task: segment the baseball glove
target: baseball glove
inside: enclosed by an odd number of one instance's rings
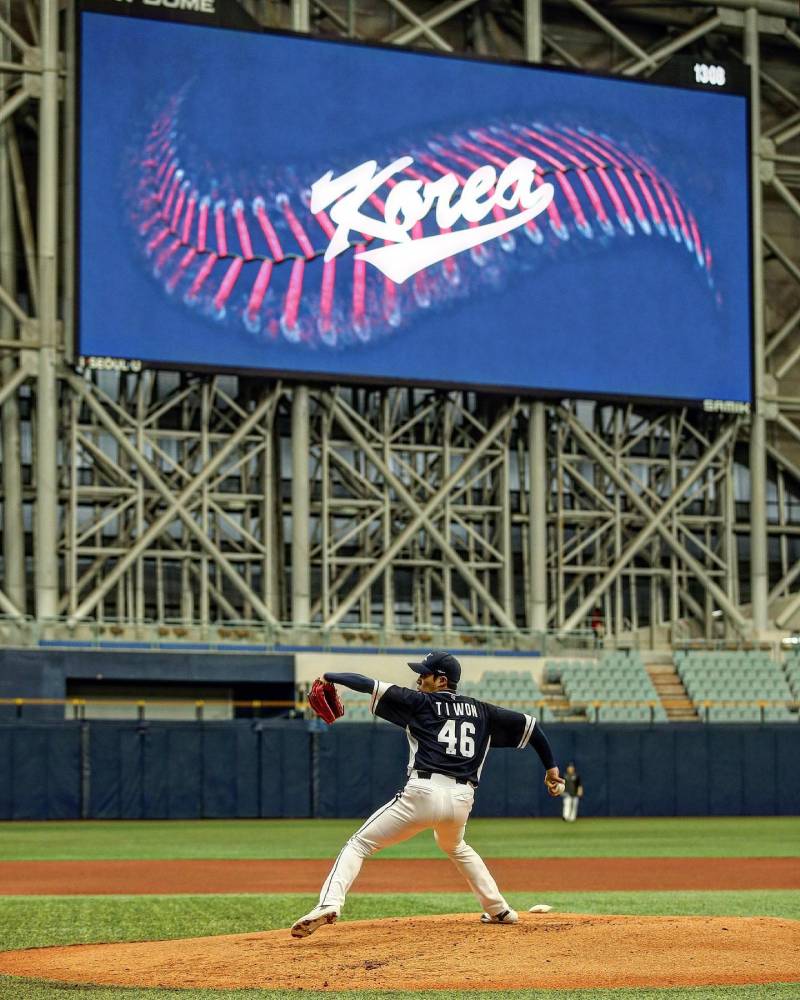
[[[333,683],[317,678],[314,682],[308,696],[308,703],[317,716],[328,724],[332,724],[336,719],[344,715],[344,707]]]

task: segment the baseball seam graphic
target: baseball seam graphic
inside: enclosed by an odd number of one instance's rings
[[[488,165],[501,171],[520,156],[535,161],[534,185],[537,189],[550,180],[556,191],[545,212],[513,231],[422,270],[402,284],[396,284],[358,257],[375,238],[366,234],[348,242],[348,254],[326,261],[322,259],[337,227],[325,211],[310,212],[310,186],[322,172],[309,170],[303,181],[289,170],[258,188],[250,181],[201,181],[200,171],[189,166],[179,144],[180,112],[187,88],[169,98],[150,126],[134,163],[135,174],[129,189],[130,214],[140,247],[165,291],[220,322],[232,323],[267,342],[281,338],[292,343],[331,348],[370,342],[409,322],[417,312],[467,298],[476,287],[500,288],[512,270],[535,267],[543,254],[550,258],[574,238],[583,247],[605,246],[620,235],[624,238],[659,236],[685,248],[713,289],[711,249],[703,241],[695,214],[683,203],[672,183],[647,159],[601,130],[577,124],[505,121],[430,136],[404,152],[414,160],[400,172],[404,178],[427,185],[449,174],[456,178],[459,196],[472,172]],[[411,227],[412,240],[452,231],[436,224],[434,211]],[[399,181],[392,176],[366,200],[383,219],[388,195]],[[508,213],[496,203],[490,210],[496,221],[507,219]]]

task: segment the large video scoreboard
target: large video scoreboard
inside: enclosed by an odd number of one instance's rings
[[[720,85],[717,70],[696,74],[699,89],[274,33],[248,32],[83,11],[80,20],[80,81],[78,350],[82,356],[175,367],[276,374],[333,381],[463,386],[532,393],[746,403],[751,397],[751,309],[748,98]]]

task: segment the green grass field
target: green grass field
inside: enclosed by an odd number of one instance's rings
[[[285,928],[316,901],[310,895],[227,895],[59,897],[0,897],[0,950],[97,941],[149,940],[247,932]],[[115,823],[0,823],[0,859],[254,858],[333,857],[358,822],[349,821],[227,821]],[[486,857],[687,856],[701,857],[800,856],[800,817],[771,819],[651,819],[583,820],[571,827],[556,820],[473,820],[469,828],[469,842]],[[741,892],[661,892],[549,893],[541,901],[530,894],[510,893],[508,899],[518,909],[545,900],[563,912],[667,915],[774,916],[800,920],[800,893],[773,890]],[[74,987],[0,977],[1,1000],[307,1000],[310,992],[260,991],[163,990]],[[617,990],[478,992],[469,994],[469,1000],[667,1000],[799,1000],[800,968],[797,983],[763,986],[658,990]],[[342,920],[475,911],[475,902],[469,894],[372,895],[352,893]],[[449,1000],[457,994],[369,991],[316,994],[334,1000]],[[395,857],[438,857],[431,838],[423,835],[383,854]]]
[[[140,859],[240,859],[333,858],[361,820],[288,820],[96,822],[0,823],[0,860]],[[471,819],[468,830],[468,841],[484,857],[789,857],[800,855],[800,817],[694,818],[593,819],[567,825],[558,819]],[[442,857],[431,837],[424,834],[382,852],[381,857],[408,858]]]

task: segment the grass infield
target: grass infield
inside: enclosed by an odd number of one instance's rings
[[[181,859],[240,859],[333,858],[362,819],[338,820],[255,820],[24,822],[0,822],[0,858],[8,860]],[[472,819],[468,827],[468,841],[483,857],[788,857],[800,855],[800,817],[585,819],[569,825],[558,819]],[[381,858],[441,858],[431,836],[422,835],[381,852]]]
[[[310,895],[71,897],[0,897],[0,950],[95,941],[147,940],[249,932],[286,927],[316,901]],[[757,916],[777,916],[800,920],[800,897],[793,891],[773,890],[744,892],[620,893],[547,894],[547,901],[561,910],[588,913]],[[190,1000],[307,1000],[310,992],[128,989],[100,987],[73,987],[0,978],[0,997],[4,1000]],[[470,1000],[652,1000],[798,1000],[800,984],[766,986],[648,990],[518,991],[512,994],[488,991],[469,993]],[[476,911],[470,894],[420,894],[386,895],[352,894],[342,920],[352,920],[394,916]],[[333,1000],[449,1000],[457,995],[446,991],[425,992],[347,991],[315,995]],[[527,894],[511,893],[508,900],[519,909],[536,902]]]
[[[0,858],[7,860],[174,859],[264,859],[333,857],[361,820],[292,820],[0,823]],[[316,901],[309,895],[188,895],[182,896],[0,897],[0,950],[97,941],[150,940],[248,932],[286,927]],[[792,857],[800,854],[800,817],[771,818],[585,819],[570,827],[556,819],[474,819],[469,824],[468,841],[485,857]],[[517,909],[545,900],[561,910],[586,913],[759,916],[776,916],[800,920],[800,893],[772,890],[743,892],[549,893],[541,901],[530,894],[509,894],[509,900]],[[258,991],[158,990],[68,986],[0,978],[0,1000],[308,1000],[310,992]],[[744,987],[559,991],[473,992],[467,1000],[733,1000],[799,1000],[800,983]],[[476,903],[468,894],[351,895],[342,920],[473,911]],[[315,995],[333,1000],[449,1000],[457,995],[447,992],[348,991]],[[383,857],[425,858],[441,856],[430,837],[423,835],[384,852]]]
[[[112,989],[101,987],[90,989],[42,983],[24,983],[18,979],[4,984],[0,979],[0,999],[5,1000],[308,1000],[312,995],[321,1000],[464,1000],[466,995],[444,991],[408,992],[362,991],[330,992],[311,994],[307,991],[273,991],[245,990],[225,991]],[[556,991],[526,990],[513,993],[490,991],[475,991],[468,994],[468,1000],[798,1000],[797,984],[771,984],[760,986],[738,987],[702,987],[674,990],[604,990]]]

